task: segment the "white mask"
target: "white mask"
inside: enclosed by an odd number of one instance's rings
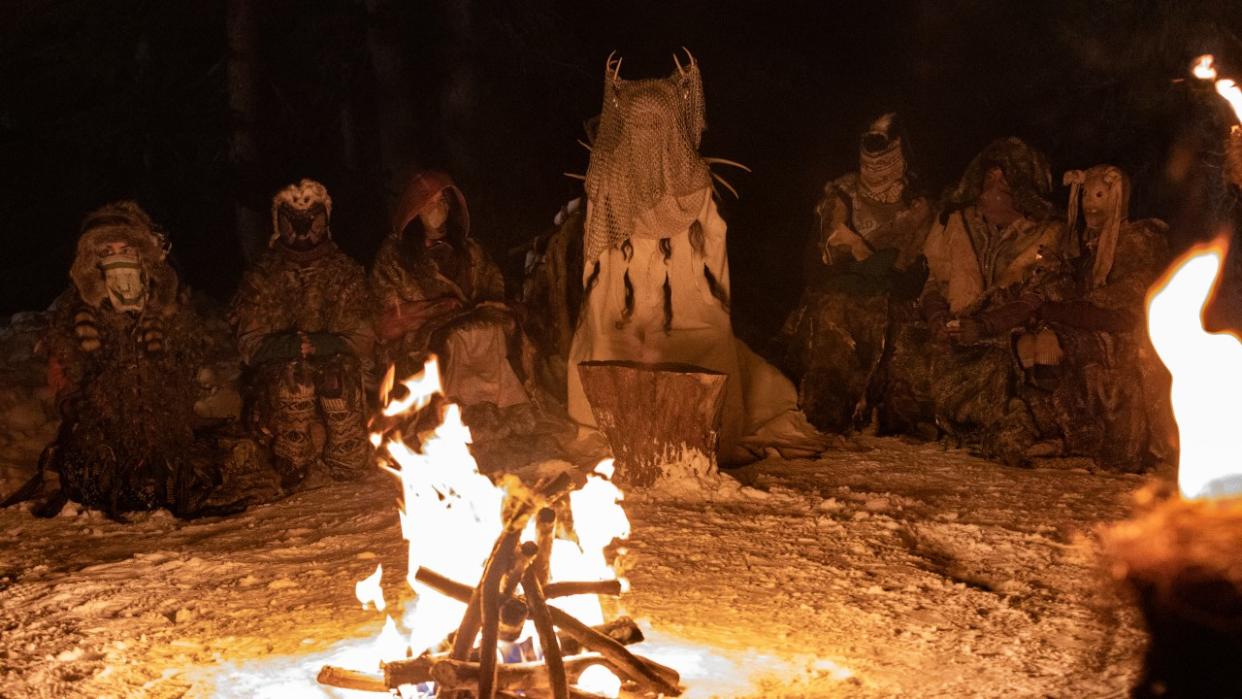
[[[106,256],[102,259],[99,266],[104,276],[106,286],[113,308],[119,311],[130,311],[141,312],[145,306],[147,295],[147,286],[139,257],[132,253],[121,253]]]

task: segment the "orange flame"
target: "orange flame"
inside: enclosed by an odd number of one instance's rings
[[[1198,57],[1192,65],[1191,72],[1197,78],[1204,80],[1215,80],[1215,90],[1229,102],[1238,120],[1242,123],[1242,91],[1234,80],[1227,78],[1217,79],[1217,71],[1214,65],[1214,58],[1211,54]]]
[[[1215,292],[1228,245],[1222,237],[1210,243],[1196,246],[1180,257],[1152,288],[1147,299],[1148,329],[1153,347],[1172,375],[1171,401],[1179,432],[1180,451],[1178,469],[1179,490],[1188,498],[1242,494],[1242,461],[1239,457],[1237,429],[1237,401],[1242,400],[1242,341],[1233,333],[1208,333],[1203,326],[1203,310]]]

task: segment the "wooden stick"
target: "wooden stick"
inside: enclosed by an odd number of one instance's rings
[[[601,625],[591,627],[595,630],[626,646],[641,643],[645,638],[640,628],[630,617],[623,616]],[[575,655],[583,651],[582,645],[577,641],[562,633],[560,640],[562,652],[567,655]]]
[[[506,529],[499,537],[486,563],[478,586],[472,591],[456,635],[450,657],[459,660],[468,660],[474,647],[475,635],[482,631],[479,652],[480,660],[487,672],[480,682],[478,699],[494,699],[494,693],[490,693],[494,687],[496,662],[495,654],[498,637],[499,590],[501,576],[511,566],[519,531]]]
[[[383,677],[374,674],[328,665],[324,665],[317,676],[317,682],[323,685],[347,689],[375,692],[388,693],[389,686]]]
[[[565,634],[576,640],[586,648],[597,652],[614,663],[625,676],[647,689],[671,696],[678,696],[682,693],[678,685],[680,678],[676,670],[652,661],[636,656],[614,639],[593,629],[566,612],[552,605],[548,605],[548,610],[556,626]]]
[[[536,533],[537,555],[532,565],[537,572],[537,577],[541,585],[547,586],[550,576],[550,563],[556,520],[556,510],[551,507],[544,507],[539,511],[536,521]]]
[[[542,588],[547,599],[582,594],[590,594],[616,596],[621,594],[621,581],[615,580],[591,581],[566,581],[549,583]]]
[[[537,571],[529,568],[523,580],[523,588],[526,594],[529,613],[538,633],[544,657],[549,685],[552,690],[553,699],[569,699],[568,680],[559,642],[550,612],[543,594]]]
[[[383,681],[388,689],[394,689],[404,684],[419,684],[431,681],[431,667],[437,662],[448,658],[447,653],[437,655],[425,655],[415,658],[398,660],[382,663]]]
[[[430,588],[453,599],[468,603],[472,594],[472,588],[462,583],[454,581],[427,568],[423,567],[416,572],[415,579]],[[622,645],[630,645],[642,642],[644,638],[641,631],[630,617],[620,617],[610,622],[593,628],[596,631],[611,638]],[[560,643],[565,654],[575,654],[583,648],[577,640],[561,633]]]
[[[538,546],[533,542],[523,542],[519,548],[512,567],[506,572],[501,584],[501,593],[502,599],[507,599],[513,596],[517,586],[521,581],[526,569],[533,563],[538,551]]]
[[[499,639],[509,643],[517,641],[521,634],[523,627],[528,616],[528,607],[526,602],[522,599],[510,597],[501,604],[500,610]]]
[[[541,661],[504,664],[499,667],[497,692],[541,692],[550,689],[546,662]],[[444,690],[467,689],[479,682],[481,669],[478,663],[444,658],[435,662],[431,668],[432,681],[436,682],[438,689]],[[563,659],[563,667],[568,675],[576,677],[592,665],[601,665],[616,673],[615,666],[606,658],[598,654],[586,654]],[[570,696],[570,690],[566,688],[565,698]]]

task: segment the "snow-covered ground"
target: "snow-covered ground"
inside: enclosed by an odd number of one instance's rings
[[[1094,542],[1094,528],[1127,516],[1128,495],[1143,484],[1136,476],[1091,473],[1065,465],[1028,470],[1006,468],[933,445],[863,437],[815,462],[769,460],[706,483],[669,483],[651,494],[628,493],[624,503],[634,528],[621,560],[633,588],[618,604],[654,633],[642,651],[680,669],[692,696],[744,697],[1123,697],[1136,671],[1143,638],[1135,616],[1109,581]],[[384,563],[384,589],[390,601],[404,595],[405,542],[400,538],[394,480],[378,471],[363,482],[326,486],[231,518],[181,522],[163,513],[143,515],[124,526],[70,506],[55,520],[35,520],[26,507],[0,511],[0,697],[322,697],[348,694],[317,687],[313,677],[321,664],[360,662],[383,617],[359,607],[353,584]]]

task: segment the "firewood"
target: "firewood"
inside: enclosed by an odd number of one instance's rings
[[[498,669],[498,681],[497,692],[540,692],[546,690],[554,691],[549,685],[549,676],[546,663],[542,661],[501,664]],[[444,658],[433,663],[431,673],[432,679],[440,690],[469,689],[479,682],[481,669],[479,663]],[[587,654],[563,659],[566,676],[577,678],[587,668],[593,665],[602,665],[617,674],[617,669],[613,663],[599,654]],[[571,694],[568,687],[564,696],[568,698]]]
[[[615,458],[616,472],[614,480],[625,485],[644,487],[651,485],[659,476],[664,463],[686,450],[699,452],[715,466],[727,375],[690,365],[648,364],[625,361],[580,362],[578,369],[582,387],[596,422],[608,440]]]
[[[616,596],[621,594],[621,581],[615,580],[589,581],[567,581],[551,583],[544,586],[543,590],[547,599],[583,594],[590,594]]]
[[[474,647],[475,635],[480,635],[479,653],[480,661],[487,672],[480,682],[478,699],[494,699],[493,689],[495,680],[496,656],[496,644],[498,639],[499,607],[499,587],[503,573],[511,566],[519,531],[507,529],[501,534],[487,560],[479,583],[473,590],[457,632],[450,657],[459,660],[468,660]]]
[[[543,594],[536,570],[529,569],[523,580],[523,588],[526,593],[529,614],[536,628],[544,655],[549,685],[552,690],[553,699],[569,699],[568,680],[557,635],[549,609]]]
[[[526,570],[534,561],[537,555],[538,548],[536,542],[523,542],[519,548],[513,564],[505,574],[501,583],[501,593],[502,599],[507,599],[512,597]]]
[[[622,675],[646,689],[670,696],[680,696],[681,690],[678,685],[680,677],[676,670],[652,661],[636,656],[614,639],[586,625],[568,613],[552,605],[547,605],[553,621],[562,633],[575,639],[585,648],[599,653],[616,665]]]
[[[641,630],[635,622],[629,616],[623,616],[601,625],[591,627],[595,630],[609,637],[623,645],[630,645],[641,643],[645,638]],[[564,634],[560,634],[560,645],[563,653],[567,655],[575,655],[583,651],[582,645],[576,640]]]
[[[434,663],[440,660],[447,659],[447,654],[439,655],[425,655],[415,658],[392,661],[382,663],[383,677],[383,682],[387,688],[396,688],[404,684],[419,684],[431,681],[431,668]]]
[[[448,597],[463,602],[469,602],[472,594],[472,588],[465,584],[452,580],[422,566],[416,573],[415,580]],[[641,631],[635,622],[628,617],[620,617],[612,621],[592,628],[596,631],[623,645],[630,645],[642,642],[644,638]],[[566,654],[575,654],[582,649],[582,645],[575,639],[564,634],[559,634],[561,645]],[[520,595],[517,599],[523,599]]]
[[[541,585],[547,585],[550,577],[550,559],[557,516],[555,508],[545,507],[539,511],[536,520],[536,536],[537,552],[536,557],[532,565],[536,571],[537,577]]]
[[[321,668],[316,681],[322,685],[340,688],[364,691],[388,693],[389,687],[394,685],[389,685],[384,677],[374,674],[327,665]]]
[[[500,608],[499,639],[509,643],[516,642],[520,636],[525,622],[528,617],[528,606],[524,600],[511,597],[502,603]]]

